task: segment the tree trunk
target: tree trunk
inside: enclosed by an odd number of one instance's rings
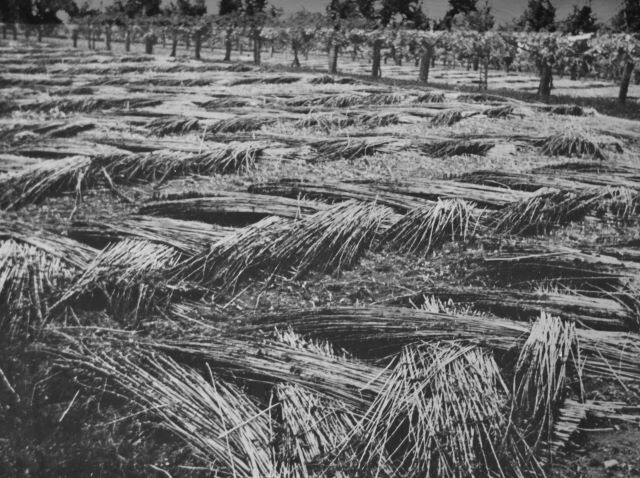
[[[337,67],[339,52],[339,46],[337,45],[331,45],[329,51],[329,73],[332,74],[336,74],[337,72]]]
[[[172,44],[170,56],[175,58],[177,55],[178,35],[176,31],[175,30],[172,34]]]
[[[145,38],[145,53],[150,55],[154,53],[153,52],[154,41],[152,37],[149,37]]]
[[[74,30],[73,32],[72,30],[72,38],[73,48],[77,48],[78,44],[78,39],[79,33],[78,35],[78,30]]]
[[[91,49],[92,49],[92,31],[89,29],[87,33],[88,48]]]
[[[484,62],[484,71],[483,88],[484,90],[488,90],[488,76],[489,64],[489,60],[487,57]]]
[[[130,52],[131,46],[131,32],[128,30],[126,30],[125,35],[125,50],[126,52]]]
[[[199,31],[194,34],[194,56],[196,60],[200,60],[201,58],[201,54],[202,39],[202,35]]]
[[[261,42],[260,35],[258,30],[254,30],[252,35],[253,39],[253,57],[254,61],[253,61],[255,65],[261,65]]]
[[[373,44],[372,70],[371,74],[372,78],[381,78],[381,52],[383,43],[382,40],[376,39]]]
[[[229,32],[225,38],[225,54],[224,61],[230,61],[231,59],[232,46],[232,42],[230,33]]]
[[[43,27],[42,25],[38,25],[37,28],[37,40],[38,42],[42,42],[43,34]]]
[[[553,78],[551,65],[544,61],[541,67],[540,74],[540,81],[538,91],[539,96],[546,100],[550,97],[552,86],[552,82]]]
[[[630,82],[633,71],[635,66],[633,62],[627,61],[624,68],[621,82],[620,87],[618,99],[621,104],[625,104],[627,97]]]
[[[105,30],[105,36],[106,48],[109,52],[111,49],[111,27],[106,27]]]
[[[473,59],[473,71],[478,71],[479,69],[479,58],[478,56],[474,56]]]
[[[432,59],[434,50],[434,47],[430,45],[427,45],[424,50],[420,61],[419,80],[422,83],[427,84],[428,82],[431,64]]]
[[[162,34],[162,44],[163,48],[166,48],[166,34],[164,31]]]
[[[186,50],[188,51],[190,48],[191,39],[189,34],[187,34],[185,38],[185,42]]]
[[[576,61],[573,61],[570,68],[570,78],[572,81],[576,81],[578,78],[578,66]]]
[[[299,58],[299,52],[297,47],[293,45],[292,49],[294,57],[291,66],[294,68],[300,68],[301,66]]]

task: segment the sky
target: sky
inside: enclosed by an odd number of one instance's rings
[[[551,0],[556,9],[556,20],[565,19],[574,4],[580,6],[590,3],[599,21],[607,21],[619,10],[622,0],[573,0]],[[526,7],[528,0],[488,0],[492,8],[498,24],[509,21],[520,16]],[[269,0],[274,5],[284,9],[285,13],[290,13],[304,8],[309,11],[325,11],[329,0]],[[442,18],[448,9],[448,0],[423,0],[424,9],[429,17],[436,18]],[[217,13],[219,0],[206,0],[209,13]],[[108,5],[111,0],[91,0],[94,5]],[[171,0],[163,0],[169,4]]]

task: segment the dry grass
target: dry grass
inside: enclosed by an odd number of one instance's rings
[[[437,346],[427,344],[408,348],[398,358],[386,383],[363,420],[365,443],[361,462],[378,469],[390,465],[394,471],[392,476],[439,476],[444,477],[477,476],[523,477],[540,472],[534,460],[522,452],[517,434],[512,432],[504,413],[508,397],[497,366],[492,358],[474,347],[453,344]]]
[[[351,200],[366,202],[371,202],[390,207],[402,213],[419,207],[431,205],[431,201],[409,195],[403,186],[380,187],[379,185],[365,182],[341,182],[328,180],[320,181],[288,178],[284,178],[278,181],[252,184],[248,189],[252,192],[292,198],[304,197],[318,199],[331,202],[337,202]]]
[[[445,140],[427,142],[422,144],[417,144],[418,148],[428,155],[435,157],[448,157],[460,155],[478,155],[483,156],[496,145],[495,143],[486,141],[480,141],[457,139]]]
[[[601,160],[607,159],[606,155],[600,145],[592,141],[586,136],[580,133],[562,133],[548,138],[538,143],[542,153],[551,156],[565,156],[570,157],[574,156],[581,157],[589,157]]]
[[[162,117],[151,121],[146,124],[146,127],[152,135],[159,136],[172,135],[183,135],[193,131],[201,130],[200,122],[196,118],[174,117],[170,117],[166,118]]]
[[[375,128],[398,124],[401,121],[397,113],[383,113],[379,114],[363,113],[353,113],[345,115],[339,115],[331,113],[318,114],[310,115],[295,122],[295,128],[317,128],[327,132],[336,129],[343,129],[352,126],[364,126],[368,128]]]
[[[541,110],[549,113],[558,115],[579,116],[584,116],[586,113],[582,107],[578,105],[552,105],[550,106],[545,106],[538,108]]]
[[[14,208],[29,204],[37,203],[49,195],[58,194],[62,192],[74,191],[79,198],[85,183],[87,174],[92,161],[86,156],[76,156],[61,160],[48,160],[14,173],[6,173],[0,176],[0,207],[7,209]]]
[[[249,116],[233,117],[229,119],[219,120],[211,124],[207,124],[207,131],[208,135],[215,135],[225,133],[231,133],[255,131],[259,130],[265,126],[272,125],[283,118],[267,117],[261,117],[253,115]]]
[[[333,206],[294,223],[289,234],[273,246],[272,254],[276,264],[289,264],[294,270],[294,276],[299,276],[312,269],[337,273],[352,266],[362,253],[370,249],[380,233],[382,227],[392,215],[392,211],[387,207],[353,201],[348,201]]]
[[[529,199],[518,202],[504,209],[496,218],[495,231],[499,234],[532,234],[545,233],[555,227],[582,220],[588,214],[601,204],[609,193],[607,189],[591,188],[586,190],[570,191],[547,189],[542,189]]]
[[[107,222],[101,221],[92,221],[74,222],[69,231],[70,237],[100,247],[129,238],[133,238],[166,245],[174,248],[188,255],[194,255],[207,249],[213,244],[223,239],[233,232],[233,229],[199,222],[139,215],[115,219]]]
[[[272,217],[240,230],[235,234],[220,242],[207,253],[197,257],[183,269],[182,274],[212,283],[220,283],[227,287],[232,287],[249,272],[258,270],[275,271],[291,271],[291,275],[298,277],[312,270],[337,273],[346,268],[351,267],[361,255],[372,247],[380,232],[382,226],[392,214],[390,209],[374,204],[346,201],[297,220],[286,220]]]
[[[310,145],[318,152],[318,160],[331,160],[344,159],[350,161],[358,158],[364,156],[372,155],[379,152],[390,152],[400,150],[401,146],[392,138],[378,137],[373,138],[345,138],[327,139],[315,142]]]
[[[107,98],[87,97],[85,98],[55,98],[49,101],[28,103],[21,105],[21,109],[29,111],[48,112],[53,110],[68,113],[89,113],[101,110],[106,110],[119,109],[126,110],[151,107],[157,106],[161,104],[161,100],[138,98],[127,99],[117,98]]]
[[[451,126],[473,115],[473,113],[467,113],[461,110],[446,110],[435,115],[431,120],[431,124],[434,126]]]
[[[199,196],[199,190],[186,189],[182,193],[178,191],[172,192],[171,197],[177,197],[186,196],[186,199],[175,199],[149,202],[140,207],[140,214],[144,214],[196,220],[221,224],[240,225],[246,225],[269,216],[275,216],[293,219],[321,211],[327,206],[322,203],[305,200],[238,192],[220,192],[214,195],[204,190],[205,195]]]
[[[178,288],[167,284],[165,278],[166,272],[177,266],[182,258],[181,252],[169,246],[136,239],[126,239],[109,246],[100,252],[52,308],[54,311],[75,301],[82,303],[85,300],[97,303],[105,303],[104,307],[115,317],[125,322],[130,320],[137,321],[142,315],[155,310],[159,306],[163,308],[170,304],[173,292],[177,292]]]
[[[141,153],[118,156],[110,156],[99,158],[94,162],[93,169],[97,175],[102,167],[112,180],[118,183],[128,183],[140,181],[163,181],[177,177],[193,174],[208,175],[238,173],[252,169],[265,148],[265,144],[257,142],[239,143],[233,142],[225,146],[204,151],[200,153],[188,153],[169,150],[160,150],[147,153]]]
[[[345,108],[357,106],[373,106],[394,105],[406,101],[410,96],[402,93],[372,93],[368,95],[364,95],[355,93],[343,93],[338,94],[298,98],[286,101],[285,105],[291,107],[311,107],[336,108]]]
[[[134,350],[128,351],[111,350],[105,351],[93,351],[86,349],[79,352],[65,353],[64,364],[88,370],[113,381],[110,386],[118,393],[131,398],[140,410],[157,419],[160,426],[179,437],[193,454],[202,461],[209,470],[229,476],[276,476],[276,466],[271,447],[274,429],[268,414],[264,414],[249,396],[233,384],[225,382],[211,375],[207,379],[194,370],[183,366],[162,354]]]
[[[388,242],[390,246],[404,252],[422,255],[426,255],[446,241],[465,241],[469,235],[474,233],[482,213],[464,200],[439,200],[433,205],[423,207],[410,211],[387,231],[384,242]]]
[[[432,92],[427,92],[420,95],[415,99],[415,102],[420,103],[445,103],[445,97],[444,93]]]
[[[502,119],[510,117],[514,112],[514,107],[510,105],[506,105],[504,106],[496,107],[485,110],[481,113],[490,118],[497,118]]]
[[[96,252],[92,249],[65,237],[50,233],[39,232],[20,222],[0,219],[0,342],[22,339],[37,331],[46,323],[48,309],[56,299],[89,264]]]
[[[577,351],[577,338],[574,324],[562,322],[560,319],[543,314],[532,326],[530,334],[522,349],[515,368],[513,399],[513,408],[514,420],[523,430],[525,438],[534,450],[541,452],[548,462],[554,457],[549,455],[549,450],[541,450],[543,443],[550,444],[553,440],[553,426],[555,418],[567,392],[566,387],[568,363]]]
[[[530,330],[526,323],[492,317],[488,318],[472,315],[446,314],[406,308],[382,307],[335,307],[309,310],[293,309],[257,318],[247,325],[247,331],[275,327],[282,328],[291,327],[294,331],[304,336],[328,341],[335,345],[367,358],[381,358],[397,352],[404,346],[423,341],[436,343],[457,340],[501,351],[511,351]]]
[[[279,406],[279,419],[282,423],[280,436],[277,444],[281,475],[289,477],[301,477],[338,471],[335,469],[341,469],[344,462],[352,462],[355,451],[350,447],[345,450],[340,450],[349,435],[356,426],[358,421],[357,415],[353,411],[336,400],[324,397],[298,385],[284,383],[274,386],[274,395]],[[331,358],[337,358],[329,343],[310,342],[289,330],[276,333],[278,340],[303,350],[311,350]]]

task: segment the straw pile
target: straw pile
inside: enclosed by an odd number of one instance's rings
[[[14,173],[7,173],[0,176],[0,207],[5,209],[18,207],[23,205],[36,203],[49,195],[70,191],[75,191],[79,196],[85,184],[85,177],[92,161],[86,156],[76,156],[60,160],[48,160]]]
[[[149,216],[134,215],[107,222],[97,221],[90,221],[74,222],[69,231],[70,237],[97,247],[103,247],[113,242],[118,242],[127,238],[133,238],[170,246],[188,255],[194,255],[202,251],[231,234],[233,229],[222,227],[200,222]]]
[[[126,321],[130,318],[137,320],[140,315],[155,310],[157,306],[165,307],[169,305],[176,288],[168,285],[164,277],[165,272],[177,266],[182,258],[182,254],[172,247],[147,241],[132,239],[125,239],[102,250],[86,268],[83,273],[64,294],[52,308],[56,309],[73,301],[89,300],[95,304],[103,303],[107,310],[116,317]]]
[[[222,473],[226,476],[253,476],[257,477],[276,476],[274,459],[272,455],[273,427],[270,420],[244,392],[234,385],[212,376],[205,378],[194,370],[180,365],[170,358],[160,354],[134,350],[129,352],[109,350],[105,352],[85,350],[81,352],[66,352],[65,362],[91,371],[112,380],[114,391],[132,398],[139,409],[156,418],[161,426],[183,440],[193,454],[197,457],[213,472]]]
[[[388,221],[392,214],[389,209],[378,205],[347,201],[295,221],[272,217],[245,228],[215,245],[208,253],[198,256],[182,270],[189,278],[194,276],[209,283],[221,283],[228,287],[234,286],[240,278],[254,270],[283,271],[290,270],[294,277],[301,276],[312,269],[327,272],[338,272],[351,266],[362,254],[373,246],[383,224]]]
[[[363,420],[365,444],[361,462],[374,467],[391,466],[394,471],[393,476],[437,476],[448,477],[471,476],[527,476],[531,473],[536,474],[540,471],[534,458],[527,454],[504,414],[506,403],[506,389],[494,359],[473,347],[455,344],[435,346],[416,346],[405,349],[397,360],[387,381]]]
[[[396,248],[403,252],[426,255],[447,240],[454,241],[465,241],[469,235],[473,234],[477,226],[482,212],[475,209],[468,203],[462,200],[439,200],[433,205],[423,207],[410,211],[405,215],[386,232],[385,238],[392,248]]]
[[[592,141],[583,134],[575,133],[563,133],[548,138],[539,143],[542,153],[551,156],[565,156],[570,157],[574,156],[581,157],[586,156],[601,160],[607,159],[605,154],[600,145]]]
[[[530,334],[522,349],[515,368],[513,399],[513,408],[514,420],[523,430],[525,438],[534,450],[539,451],[543,443],[551,443],[553,439],[553,424],[559,408],[565,398],[568,362],[577,351],[575,324],[563,323],[560,319],[544,314],[532,325]],[[553,456],[547,455],[547,461],[551,460]]]

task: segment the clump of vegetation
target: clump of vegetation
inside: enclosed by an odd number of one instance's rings
[[[444,103],[445,99],[444,93],[428,92],[420,95],[415,99],[415,102],[420,103]]]
[[[201,127],[199,121],[194,118],[168,117],[170,118],[160,118],[150,121],[146,126],[154,136],[163,136],[173,134],[177,134],[182,135],[190,132],[199,130]]]
[[[470,115],[463,111],[459,110],[449,110],[439,113],[431,119],[431,124],[435,126],[451,126],[469,117]]]
[[[475,231],[482,212],[463,200],[439,200],[433,205],[423,207],[410,211],[388,230],[386,234],[386,239],[391,246],[405,252],[425,255],[448,240],[453,241],[459,240],[464,241]]]
[[[75,191],[79,197],[85,184],[85,178],[91,164],[90,158],[83,156],[76,156],[60,160],[53,160],[43,161],[36,165],[15,173],[6,173],[0,176],[0,207],[7,209],[38,202],[50,195],[68,191]]]
[[[586,190],[572,191],[542,189],[530,198],[516,203],[506,208],[496,217],[495,232],[501,234],[535,234],[548,232],[552,228],[582,219],[604,201],[609,191],[598,188],[591,188]]]
[[[564,133],[552,136],[540,142],[541,150],[545,154],[551,156],[565,156],[570,157],[574,156],[581,157],[586,156],[602,160],[607,159],[605,154],[600,145],[594,142],[581,133]]]
[[[427,154],[436,157],[449,157],[459,155],[484,155],[495,146],[495,143],[486,141],[482,141],[458,139],[453,139],[451,140],[447,140],[435,141],[421,145],[420,148]]]

